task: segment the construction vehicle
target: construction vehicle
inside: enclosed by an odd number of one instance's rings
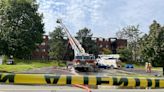
[[[110,54],[108,55],[98,55],[98,56],[97,60],[98,64],[104,64],[102,65],[107,66],[111,68],[117,68],[115,69],[121,68],[122,65],[120,59],[119,61],[120,55],[118,54]]]
[[[103,64],[103,67],[108,68],[108,67],[113,68],[118,68],[116,69],[121,68],[122,65],[120,59],[120,55],[115,53],[117,53],[117,38],[110,38],[111,44],[111,46],[112,54],[106,55],[98,55],[97,61],[98,65],[98,66],[102,66]]]
[[[69,42],[71,46],[74,51],[73,68],[74,66],[75,70],[82,71],[96,71],[96,61],[95,56],[90,54],[86,53],[84,49],[81,45],[79,41],[74,37],[72,36],[64,24],[63,24],[61,19],[58,19],[57,22],[58,23],[61,25],[63,31],[64,31],[68,38]]]

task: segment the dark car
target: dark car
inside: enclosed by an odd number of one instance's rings
[[[134,68],[133,64],[127,64],[126,63],[125,68]]]

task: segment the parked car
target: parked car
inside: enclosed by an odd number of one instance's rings
[[[133,64],[127,64],[126,63],[125,68],[134,68]]]

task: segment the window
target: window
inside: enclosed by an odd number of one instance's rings
[[[85,56],[82,58],[86,59],[90,59],[90,56]]]
[[[45,37],[47,36],[43,36],[43,39],[47,38]]]
[[[41,45],[45,45],[45,42],[42,42]]]
[[[95,37],[91,37],[93,38],[91,39],[95,41],[97,39]]]
[[[106,45],[106,49],[107,48],[110,46]]]
[[[39,52],[39,49],[36,49],[36,52]]]
[[[46,57],[42,56],[40,57],[43,59]]]
[[[74,58],[78,59],[82,59],[82,56],[77,56]]]
[[[43,49],[41,50],[44,52],[47,50]]]
[[[100,41],[104,40],[102,39],[104,38],[99,38]]]
[[[37,43],[34,45],[38,46],[40,44]]]

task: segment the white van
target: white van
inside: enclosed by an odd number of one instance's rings
[[[98,60],[98,63],[106,65],[111,67],[112,68],[121,68],[121,61],[119,60],[120,56],[119,54],[111,54],[109,55],[98,55],[97,62]]]

